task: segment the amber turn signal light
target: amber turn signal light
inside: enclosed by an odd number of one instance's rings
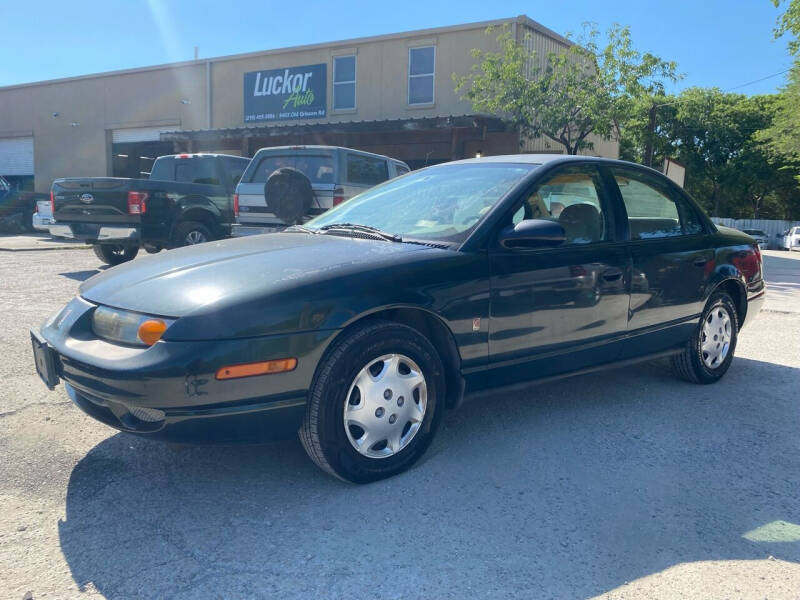
[[[222,380],[285,372],[291,371],[295,369],[297,365],[297,358],[285,358],[274,360],[234,365],[223,367],[216,372],[216,380]]]
[[[149,319],[142,322],[139,326],[137,334],[140,340],[147,345],[154,345],[162,336],[167,328],[167,324],[163,321],[156,319]]]

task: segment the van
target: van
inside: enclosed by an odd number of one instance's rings
[[[269,175],[281,167],[291,167],[303,173],[310,181],[314,196],[307,218],[313,217],[384,181],[409,172],[407,163],[389,157],[344,147],[308,145],[263,148],[257,151],[243,175],[236,189],[238,200],[238,219],[232,235],[237,236],[281,229],[287,225],[268,210],[265,195],[265,184]]]

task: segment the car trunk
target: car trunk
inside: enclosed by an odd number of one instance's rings
[[[133,225],[140,223],[140,216],[128,214],[128,192],[131,188],[131,180],[115,178],[86,178],[84,179],[68,179],[55,182],[53,187],[54,212],[53,217],[56,221],[66,223],[83,223]]]

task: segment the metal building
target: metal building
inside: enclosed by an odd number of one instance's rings
[[[156,156],[177,151],[217,151],[250,156],[260,147],[289,144],[326,144],[347,146],[393,156],[409,163],[413,168],[468,156],[532,151],[559,152],[559,146],[545,140],[520,140],[519,133],[498,117],[477,114],[454,90],[453,74],[467,74],[474,61],[471,49],[494,50],[497,33],[486,33],[487,26],[508,26],[519,41],[544,54],[568,47],[568,40],[525,16],[514,18],[140,68],[0,88],[0,174],[23,186],[46,192],[54,178],[66,176],[146,176]],[[617,157],[619,145],[612,141],[594,140],[594,154]]]

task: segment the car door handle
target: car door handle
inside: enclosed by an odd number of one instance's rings
[[[606,270],[602,273],[602,278],[606,281],[612,282],[618,280],[622,277],[623,273],[621,269],[615,268],[611,268]]]
[[[700,257],[696,258],[693,262],[694,266],[701,267],[705,266],[708,261],[708,259]]]

